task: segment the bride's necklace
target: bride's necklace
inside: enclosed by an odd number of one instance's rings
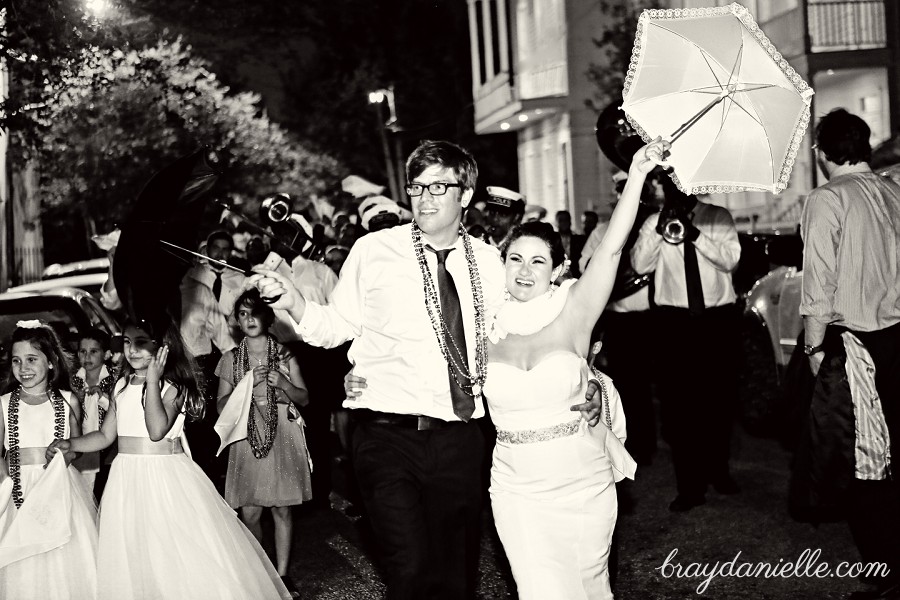
[[[549,290],[541,296],[525,302],[519,302],[510,298],[497,312],[492,321],[488,335],[491,342],[496,344],[509,334],[520,335],[530,335],[536,333],[554,321],[560,314],[565,304],[569,290],[577,279],[568,279],[559,286],[551,286]]]

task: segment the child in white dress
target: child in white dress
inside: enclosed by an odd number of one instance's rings
[[[96,569],[97,547],[96,509],[87,485],[75,467],[66,467],[75,454],[59,456],[45,469],[46,448],[55,440],[80,433],[80,411],[69,390],[69,371],[60,342],[53,330],[39,321],[20,321],[11,338],[9,360],[12,377],[7,378],[6,392],[0,399],[2,410],[0,432],[6,459],[0,462],[0,597],[20,600],[67,599],[78,600],[95,598],[97,586]]]
[[[157,328],[165,331],[156,336],[152,323],[141,321],[124,329],[124,351],[127,363],[113,395],[113,401],[100,430],[78,438],[55,442],[52,446],[63,450],[94,451],[105,448],[118,438],[118,454],[112,465],[101,507],[99,563],[102,570],[97,597],[104,599],[264,599],[291,598],[260,545],[219,495],[212,483],[186,453],[183,431],[185,417],[202,418],[204,403],[177,329],[170,322]]]

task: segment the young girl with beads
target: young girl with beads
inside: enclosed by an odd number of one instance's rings
[[[253,388],[247,423],[247,438],[230,445],[225,494],[226,501],[232,508],[240,508],[243,521],[260,541],[262,536],[260,521],[263,508],[271,508],[274,522],[277,569],[290,590],[292,586],[287,578],[293,524],[291,507],[311,499],[310,469],[307,447],[297,407],[308,404],[308,395],[296,358],[268,332],[275,319],[274,311],[262,301],[258,289],[252,288],[243,293],[235,302],[234,315],[244,336],[238,347],[225,353],[220,360],[215,372],[219,379],[217,408],[221,413],[239,382],[248,372],[252,372]]]
[[[118,454],[112,464],[101,507],[98,564],[102,570],[98,587],[99,599],[179,599],[183,598],[258,599],[291,598],[260,545],[219,495],[212,483],[186,453],[182,434],[185,418],[200,419],[205,405],[193,369],[174,323],[141,321],[126,326],[124,334],[125,363],[122,376],[117,383],[110,408],[99,431],[53,443],[49,450],[88,452],[100,450],[118,440]]]
[[[0,598],[32,599],[41,600],[48,598],[77,600],[96,597],[97,584],[96,569],[97,547],[96,508],[86,483],[75,468],[56,463],[45,469],[45,455],[50,442],[80,433],[80,410],[69,389],[69,369],[60,341],[52,329],[38,320],[19,322],[11,337],[8,359],[11,377],[7,377],[5,393],[1,397],[0,437],[6,454],[5,465],[0,459],[0,489],[11,488],[11,497],[0,498],[3,505],[0,532],[5,557],[0,572]],[[68,506],[68,513],[53,526],[43,513]],[[55,457],[55,461],[70,463],[75,454]],[[42,517],[30,526],[27,521],[35,516]],[[50,482],[52,477],[59,477],[56,484]],[[36,524],[40,530],[28,529]],[[16,521],[21,514],[24,521]]]

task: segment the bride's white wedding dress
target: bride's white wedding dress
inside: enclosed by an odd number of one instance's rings
[[[571,411],[570,406],[583,403],[589,372],[584,358],[566,349],[548,352],[532,369],[526,370],[504,363],[490,362],[485,394],[498,435],[493,457],[490,491],[495,523],[511,565],[521,600],[611,599],[607,564],[617,513],[615,482],[623,475],[612,468],[607,452],[607,443],[621,472],[623,463],[617,450],[618,440],[607,440],[607,435],[625,439],[625,422],[617,394],[609,379],[604,377],[609,399],[612,433],[605,424],[606,414],[596,427],[589,427],[578,412]],[[633,476],[633,467],[625,467],[628,476]]]

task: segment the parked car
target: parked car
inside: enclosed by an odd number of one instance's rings
[[[740,419],[745,429],[757,435],[776,435],[779,408],[783,403],[782,389],[786,367],[795,349],[802,325],[799,309],[802,278],[802,241],[797,233],[761,236],[759,241],[763,243],[764,253],[772,268],[758,279],[742,297],[743,308],[743,325],[744,363],[742,368]]]
[[[107,274],[109,267],[109,257],[102,257],[63,264],[55,263],[48,266],[44,269],[41,278],[42,280],[57,279],[77,275],[83,275],[100,273]]]
[[[104,309],[97,299],[85,290],[74,288],[58,287],[50,290],[25,292],[21,291],[0,294],[0,372],[6,373],[7,344],[18,321],[24,320],[37,319],[49,324],[56,332],[65,347],[74,354],[77,350],[78,339],[83,332],[93,327],[97,327],[114,336],[121,332],[121,325],[116,316]]]
[[[101,288],[108,278],[109,258],[104,258],[92,259],[64,264],[52,264],[44,269],[41,280],[9,288],[6,292],[37,292],[41,293],[62,287],[79,288],[87,291],[95,297],[99,298]]]

